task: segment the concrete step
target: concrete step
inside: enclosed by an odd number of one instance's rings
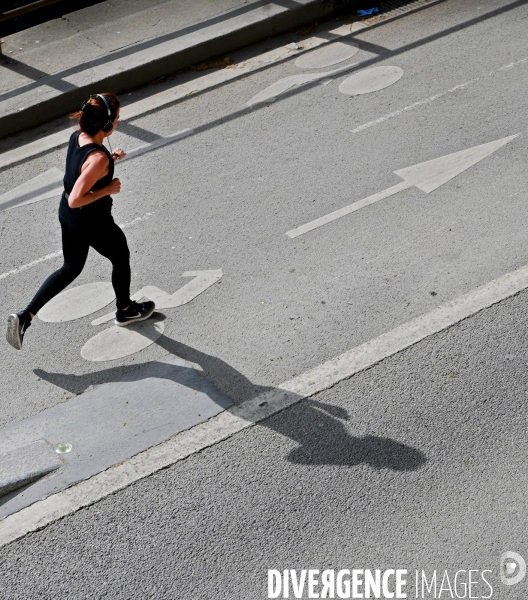
[[[30,418],[0,430],[0,484],[4,494],[0,506],[0,519],[120,463],[149,448],[220,413],[232,405],[231,400],[200,375],[196,365],[172,355],[146,364],[111,383],[107,383]],[[51,448],[60,443],[70,443],[72,450],[59,456]],[[22,493],[12,491],[33,481]],[[53,381],[54,374],[40,374]],[[42,476],[54,471],[48,478]]]
[[[189,3],[184,0],[171,0],[164,2],[148,2],[144,0],[120,1],[111,13],[105,14],[108,8],[97,5],[67,16],[66,21],[56,20],[5,38],[0,63],[0,138],[76,110],[89,94],[109,90],[120,93],[213,57],[225,55],[234,50],[316,20],[328,18],[333,14],[335,0],[223,0],[216,3]],[[209,6],[209,13],[203,8]]]
[[[38,480],[62,466],[62,462],[52,446],[44,440],[40,439],[31,443],[0,454],[0,497],[23,487]],[[16,446],[16,442],[12,445]]]

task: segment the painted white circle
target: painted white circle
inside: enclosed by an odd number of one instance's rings
[[[359,52],[359,48],[355,45],[347,44],[343,42],[336,42],[307,53],[299,57],[295,62],[296,66],[303,69],[320,68],[331,66],[349,59]]]
[[[37,313],[40,320],[47,322],[62,322],[69,321],[83,317],[98,311],[106,306],[115,299],[115,293],[110,282],[97,282],[79,286],[61,293],[54,298]]]
[[[81,356],[86,360],[94,362],[107,361],[114,360],[128,356],[138,352],[146,348],[155,342],[162,334],[164,330],[164,326],[163,322],[156,322],[151,320],[147,320],[124,327],[114,326],[101,332],[92,338],[85,344],[81,350]]]
[[[339,87],[339,91],[344,94],[351,96],[365,94],[377,91],[387,87],[397,82],[403,76],[404,72],[400,67],[392,66],[381,66],[358,72],[347,78]]]

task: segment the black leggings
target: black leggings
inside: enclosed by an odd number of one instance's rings
[[[64,261],[63,266],[48,277],[25,310],[35,315],[45,304],[62,291],[79,276],[83,269],[91,246],[100,254],[111,261],[113,267],[112,274],[112,283],[116,296],[116,304],[118,309],[126,308],[130,302],[130,288],[131,272],[129,259],[130,255],[125,234],[111,218],[103,224],[95,223],[91,227],[72,228],[60,219],[62,231],[62,241]]]

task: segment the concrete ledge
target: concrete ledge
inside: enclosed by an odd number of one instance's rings
[[[23,493],[6,495],[0,502],[0,521],[6,516],[127,460],[131,457],[165,441],[174,435],[216,416],[232,405],[231,400],[219,391],[196,370],[196,365],[172,355],[168,355],[158,360],[147,363],[123,376],[117,381],[103,384],[87,392],[29,418],[0,430],[0,452],[9,452],[12,467],[5,471],[5,482],[11,481],[19,487],[36,479],[41,478],[25,489]],[[46,457],[50,451],[55,455],[55,463],[44,463],[44,448],[42,440],[48,440],[53,444],[66,441],[72,445],[72,451],[58,457],[47,445]],[[20,450],[11,453],[12,446],[23,444],[32,449],[23,463]],[[62,464],[62,468],[48,477],[42,478],[46,468],[50,471]],[[3,457],[0,453],[0,471],[4,473]]]
[[[191,65],[232,51],[313,21],[328,18],[334,13],[334,0],[281,0],[280,3],[262,3],[245,13],[234,16],[227,15],[220,21],[187,34],[180,35],[176,32],[158,39],[141,43],[94,60],[67,71],[39,79],[39,86],[11,97],[0,103],[0,138],[48,121],[78,108],[87,95],[105,89],[120,93],[182,69]]]
[[[39,440],[34,443],[21,447],[0,455],[0,497],[20,488],[39,479],[49,473],[61,467],[62,463],[59,457],[48,443],[43,440]]]

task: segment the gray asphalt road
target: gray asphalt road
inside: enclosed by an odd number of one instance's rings
[[[146,350],[119,361],[92,363],[81,358],[80,347],[96,333],[89,317],[61,324],[36,322],[29,332],[23,354],[0,346],[3,382],[0,398],[0,426],[16,422],[170,352],[201,364],[207,377],[237,404],[527,263],[526,243],[525,90],[527,85],[526,2],[446,1],[354,36],[360,51],[345,63],[351,70],[326,81],[295,88],[268,104],[247,107],[252,97],[282,78],[319,70],[301,70],[293,59],[132,122],[135,127],[163,136],[190,127],[195,134],[118,167],[125,191],[115,199],[115,217],[120,224],[153,213],[126,231],[133,253],[133,289],[153,284],[171,293],[184,284],[183,271],[222,268],[222,281],[187,305],[167,312],[164,337]],[[523,598],[525,582],[508,588],[498,580],[500,554],[510,549],[527,555],[526,512],[524,329],[526,293],[522,293],[261,424],[0,550],[4,596],[10,598],[266,598],[267,569],[364,569],[492,569],[493,598]],[[516,134],[518,138],[428,195],[414,187],[293,240],[285,235],[288,230],[399,183],[393,171]],[[1,273],[60,249],[55,199],[0,213]],[[0,297],[7,312],[22,307],[48,272],[60,264],[56,258],[2,280]],[[393,65],[403,70],[401,80],[377,92],[351,97],[338,91],[341,83],[360,69]],[[6,190],[51,167],[63,168],[63,149],[0,172],[0,181]],[[108,280],[109,265],[94,255],[77,283]],[[139,145],[123,128],[113,145]]]

